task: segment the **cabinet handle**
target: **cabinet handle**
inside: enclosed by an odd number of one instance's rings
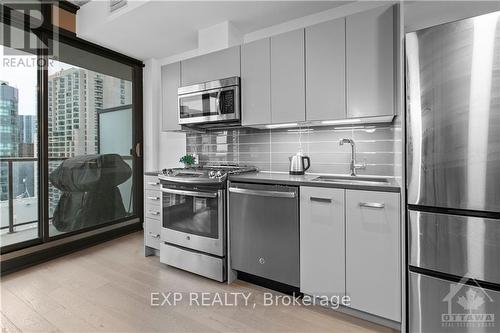
[[[147,199],[157,201],[161,199],[159,197],[149,196],[148,195]]]
[[[310,197],[310,201],[322,202],[327,203],[331,203],[332,201],[332,199],[328,198],[312,197]]]
[[[149,182],[147,183],[148,185],[157,186],[161,184],[158,182]]]
[[[149,235],[154,238],[160,238],[160,234],[155,234],[151,232],[149,232]]]
[[[359,205],[360,207],[364,207],[373,208],[381,209],[385,207],[385,205],[384,203],[368,202],[360,202]]]
[[[149,214],[154,215],[158,215],[161,213],[157,211],[151,211],[150,209]]]
[[[244,188],[230,187],[228,192],[246,195],[250,195],[266,197],[290,198],[295,198],[296,196],[296,192],[279,191],[261,190],[246,189]]]

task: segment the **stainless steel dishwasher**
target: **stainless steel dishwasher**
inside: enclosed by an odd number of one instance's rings
[[[235,270],[272,280],[292,286],[299,287],[299,230],[298,191],[297,187],[273,185],[238,183],[231,183],[229,190],[229,217],[231,266]]]

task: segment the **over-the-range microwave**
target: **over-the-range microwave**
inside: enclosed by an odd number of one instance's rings
[[[231,124],[240,123],[240,77],[231,77],[227,78],[178,88],[178,121],[180,125],[200,125],[215,124],[219,123],[224,124],[229,123]]]

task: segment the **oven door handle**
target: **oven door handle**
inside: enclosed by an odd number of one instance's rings
[[[161,191],[167,193],[182,195],[197,197],[211,198],[215,198],[219,195],[217,193],[192,191],[166,188],[162,188]]]

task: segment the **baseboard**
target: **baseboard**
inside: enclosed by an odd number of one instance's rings
[[[105,242],[137,231],[142,229],[142,224],[140,221],[136,223],[127,225],[122,227],[106,231],[83,238],[67,243],[44,249],[11,259],[2,261],[0,267],[0,276],[2,276],[18,271],[31,266],[37,265],[44,262],[73,253],[77,251],[97,245]]]

